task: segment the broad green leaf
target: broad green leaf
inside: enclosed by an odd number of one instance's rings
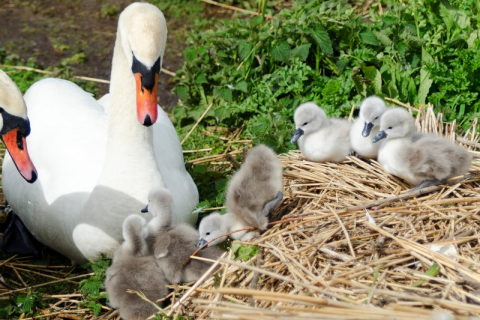
[[[251,52],[252,48],[252,44],[244,40],[243,40],[239,42],[238,47],[239,58],[242,60],[246,58],[249,53]]]
[[[187,99],[187,95],[188,91],[187,92],[187,87],[183,85],[177,85],[174,90],[175,94],[176,94],[181,98],[179,99],[185,100]]]
[[[381,94],[382,92],[382,79],[381,74],[378,69],[377,69],[373,66],[369,66],[371,67],[362,67],[362,70],[366,78],[370,80],[375,94]]]
[[[291,50],[290,57],[292,58],[296,57],[300,58],[301,61],[305,61],[307,59],[311,45],[312,44],[308,43],[299,46]]]
[[[186,48],[184,52],[186,62],[190,63],[198,57],[198,54],[196,49],[194,48]]]
[[[232,90],[230,88],[226,87],[221,87],[223,88],[220,88],[218,93],[221,98],[229,102],[233,101],[232,100]]]
[[[273,47],[271,53],[273,60],[282,62],[286,62],[289,59],[291,50],[289,45],[286,41],[282,41],[277,44],[277,45]]]
[[[248,85],[246,81],[244,80],[239,81],[235,86],[234,85],[235,89],[236,89],[246,93],[248,92]]]
[[[234,258],[244,261],[246,261],[255,256],[258,252],[258,246],[254,245],[242,245],[235,243],[233,243],[231,247],[235,254]]]
[[[473,49],[475,45],[475,41],[479,38],[480,34],[480,30],[474,30],[470,35],[467,40],[468,47],[471,49],[472,47]]]
[[[333,50],[331,40],[329,35],[327,31],[323,29],[320,25],[316,25],[313,29],[307,29],[306,32],[312,36],[321,50],[324,54],[331,55],[333,54]]]
[[[208,81],[207,81],[205,73],[200,73],[202,74],[197,75],[195,79],[195,81],[197,84],[208,83]]]
[[[421,104],[425,104],[426,102],[426,98],[428,94],[433,81],[430,76],[430,74],[427,70],[427,69],[425,65],[427,63],[433,63],[434,61],[433,57],[431,56],[425,48],[422,48],[422,63],[423,65],[420,71],[420,84],[418,92],[418,103]]]
[[[379,45],[379,43],[375,35],[371,30],[367,29],[364,30],[364,31],[360,33],[360,37],[363,43],[364,42],[365,44],[376,45],[374,46]]]

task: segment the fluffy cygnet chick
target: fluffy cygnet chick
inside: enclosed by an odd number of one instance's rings
[[[363,101],[360,107],[359,117],[354,122],[350,131],[351,148],[357,153],[359,157],[367,159],[376,159],[378,155],[378,151],[382,143],[373,143],[372,139],[379,131],[381,115],[386,111],[386,105],[383,99],[376,96],[370,96]]]
[[[275,207],[279,205],[283,197],[283,171],[282,166],[275,152],[267,146],[261,144],[251,149],[248,153],[245,161],[238,172],[231,178],[227,190],[226,200],[227,214],[221,215],[218,213],[211,214],[202,220],[199,227],[201,238],[197,246],[200,246],[209,241],[225,233],[249,227],[254,227],[261,230],[266,230],[268,222],[268,215]],[[251,239],[259,233],[243,231],[231,234],[230,237],[244,241]],[[226,237],[223,237],[209,244],[214,245],[223,241]]]
[[[172,195],[166,188],[158,188],[152,190],[149,194],[149,205],[141,212],[150,212],[153,217],[147,225],[147,241],[148,245],[146,253],[154,256],[169,282],[176,283],[195,281],[199,279],[211,266],[209,262],[192,259],[185,265],[184,264],[194,251],[196,251],[196,245],[199,238],[199,234],[192,226],[185,224],[181,224],[171,228],[172,218]],[[218,247],[210,247],[197,253],[198,256],[214,260],[221,256],[222,252]]]
[[[412,184],[417,185],[416,189],[420,189],[432,185],[437,185],[443,183],[448,179],[452,177],[465,174],[471,166],[472,160],[472,156],[469,152],[444,138],[430,134],[415,133],[414,118],[404,109],[400,108],[395,108],[389,110],[384,113],[381,119],[380,131],[372,140],[376,142],[386,138],[386,140],[380,148],[378,158],[379,162],[385,171],[402,178]]]
[[[154,301],[163,298],[168,294],[167,281],[163,272],[152,255],[147,257],[143,255],[146,245],[144,228],[146,224],[146,220],[139,216],[135,215],[131,215],[125,219],[123,226],[123,236],[125,240],[118,248],[114,256],[112,265],[107,269],[106,274],[105,287],[109,297],[110,305],[114,308],[118,309],[121,318],[125,320],[142,320],[157,312],[157,309],[147,302],[143,300],[134,293],[128,293],[127,289],[141,291],[149,300]]]
[[[341,162],[350,154],[351,148],[349,133],[352,124],[346,120],[327,117],[325,112],[319,106],[312,102],[308,102],[301,105],[295,110],[294,119],[296,129],[294,134],[291,139],[292,144],[298,141],[298,145],[302,153],[308,160],[320,162]]]

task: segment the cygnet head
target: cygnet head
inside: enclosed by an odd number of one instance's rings
[[[362,132],[362,137],[368,137],[372,128],[376,126],[380,126],[380,120],[382,115],[386,109],[386,105],[383,99],[376,96],[370,96],[363,101],[360,107],[360,115],[359,113],[360,118],[364,120],[365,124],[364,123],[364,128]]]
[[[30,124],[28,119],[26,106],[20,91],[14,82],[10,79],[6,73],[0,70],[0,138],[4,143],[18,171],[27,182],[31,183],[35,182],[38,176],[36,169],[31,160],[27,150],[26,138],[30,133]]]
[[[379,141],[385,138],[389,139],[402,138],[409,137],[415,133],[415,125],[413,117],[409,114],[407,110],[400,108],[395,108],[387,111],[382,115],[381,119],[380,130],[378,134],[372,139],[373,143]]]
[[[299,106],[295,111],[294,116],[294,120],[296,128],[295,132],[291,139],[291,142],[294,143],[303,135],[307,135],[312,132],[316,131],[324,125],[324,123],[328,121],[326,114],[318,105],[312,102],[308,102]]]
[[[199,228],[200,239],[197,245],[197,249],[206,243],[228,232],[228,227],[225,220],[223,216],[217,212],[215,212],[202,219]],[[226,239],[226,235],[208,244],[208,246],[216,245],[222,242]]]
[[[120,45],[122,53],[117,52],[117,47],[114,54],[123,54],[127,61],[128,66],[131,66],[131,70],[135,79],[136,89],[137,118],[140,123],[145,126],[150,126],[156,122],[158,116],[157,105],[157,84],[159,75],[161,68],[167,37],[167,28],[165,19],[163,14],[156,6],[146,3],[141,3],[137,2],[126,7],[119,17],[116,47]],[[114,78],[115,66],[112,69],[112,79]]]
[[[170,227],[172,223],[172,205],[173,199],[171,194],[169,190],[163,187],[153,188],[149,193],[148,198],[149,202],[145,208],[140,211],[143,213],[150,212],[153,216],[152,220],[156,219],[156,227],[160,228],[165,227]]]
[[[123,234],[124,242],[120,245],[115,254],[114,261],[125,255],[130,256],[141,256],[145,251],[146,242],[145,239],[146,235],[144,229],[146,223],[145,219],[137,215],[130,215],[124,220],[123,227]]]

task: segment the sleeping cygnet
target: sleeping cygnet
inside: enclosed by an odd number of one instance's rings
[[[295,111],[294,116],[294,120],[296,128],[295,132],[291,139],[292,144],[298,141],[298,145],[302,153],[308,160],[320,162],[341,162],[350,154],[351,148],[349,133],[351,127],[351,123],[345,119],[328,118],[323,110],[319,106],[312,102],[308,102],[299,106]]]
[[[198,247],[211,240],[225,233],[249,227],[254,227],[261,230],[266,230],[269,221],[268,216],[273,209],[280,204],[283,197],[283,171],[282,166],[275,152],[267,146],[261,144],[251,149],[248,153],[244,163],[240,169],[232,178],[229,183],[227,190],[226,201],[227,213],[223,215],[216,213],[211,214],[203,219],[200,224],[199,229],[201,238],[197,246]],[[231,238],[246,241],[258,235],[258,232],[241,231],[230,235]],[[223,241],[227,237],[221,237],[208,245],[214,245]]]
[[[379,131],[381,115],[386,111],[386,105],[383,99],[376,96],[370,96],[363,101],[360,107],[359,117],[354,122],[350,131],[351,148],[357,153],[359,157],[367,159],[376,159],[378,155],[378,150],[382,143],[373,143],[372,139]]]
[[[470,168],[472,161],[472,156],[469,152],[443,137],[436,136],[432,134],[415,133],[414,119],[405,109],[399,108],[394,108],[384,113],[381,119],[380,131],[373,139],[374,142],[386,139],[379,151],[378,160],[384,170],[392,174],[400,177],[417,186],[415,189],[419,189],[443,183],[448,179],[452,177],[465,174]]]
[[[167,281],[163,272],[156,262],[156,259],[152,256],[143,256],[146,247],[144,228],[146,224],[146,220],[139,216],[135,215],[131,215],[126,218],[123,224],[123,236],[125,240],[118,248],[112,261],[112,265],[107,269],[106,274],[105,287],[109,297],[110,305],[114,308],[118,309],[121,318],[125,320],[142,320],[157,312],[157,309],[147,302],[143,300],[134,293],[128,293],[126,289],[130,289],[142,292],[149,300],[154,301],[163,298],[168,295]]]
[[[146,210],[151,213],[153,217],[147,225],[147,241],[148,245],[146,253],[154,256],[159,266],[162,270],[170,283],[176,283],[196,281],[213,265],[209,262],[192,259],[184,266],[184,264],[196,250],[196,246],[199,236],[198,232],[191,226],[186,224],[181,224],[174,227],[171,226],[172,218],[172,197],[170,192],[164,188],[159,188],[152,190],[149,194],[149,204],[142,212]],[[219,258],[223,252],[217,247],[211,247],[196,253],[200,257],[215,260]]]

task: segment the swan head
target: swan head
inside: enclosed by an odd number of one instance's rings
[[[386,109],[386,105],[383,99],[376,96],[370,96],[363,101],[360,107],[360,115],[359,113],[360,118],[364,120],[364,128],[362,132],[362,137],[368,137],[370,133],[372,128],[380,125],[380,120],[382,115]]]
[[[299,106],[295,111],[294,116],[294,120],[296,128],[295,132],[291,139],[291,142],[294,143],[302,136],[318,130],[328,119],[325,112],[316,104],[312,102],[308,102]]]
[[[168,189],[161,187],[152,189],[149,193],[148,198],[149,202],[145,208],[140,211],[143,213],[150,212],[153,217],[152,219],[158,220],[158,227],[161,228],[166,227],[170,227],[172,223],[172,206],[173,200],[172,195]]]
[[[228,232],[228,229],[226,225],[226,221],[224,220],[222,215],[217,212],[215,212],[202,219],[199,226],[199,230],[200,238],[197,244],[197,248],[199,248],[208,242]],[[209,243],[208,246],[216,245],[222,242],[226,239],[226,235]]]
[[[0,70],[0,138],[4,143],[18,171],[27,182],[31,183],[35,182],[38,176],[36,169],[31,160],[27,149],[26,138],[30,133],[30,124],[28,119],[26,106],[21,93],[19,89],[6,73]]]
[[[127,60],[135,79],[136,89],[137,119],[142,125],[149,126],[155,123],[158,117],[157,104],[158,77],[160,72],[167,39],[167,28],[165,19],[163,14],[156,6],[146,3],[133,3],[126,8],[121,14],[119,18],[118,30],[121,40],[122,49],[126,56]]]
[[[402,138],[408,137],[415,133],[415,125],[413,117],[409,114],[407,110],[400,108],[395,108],[387,111],[381,116],[380,132],[371,140],[375,143],[385,138],[389,139]]]

